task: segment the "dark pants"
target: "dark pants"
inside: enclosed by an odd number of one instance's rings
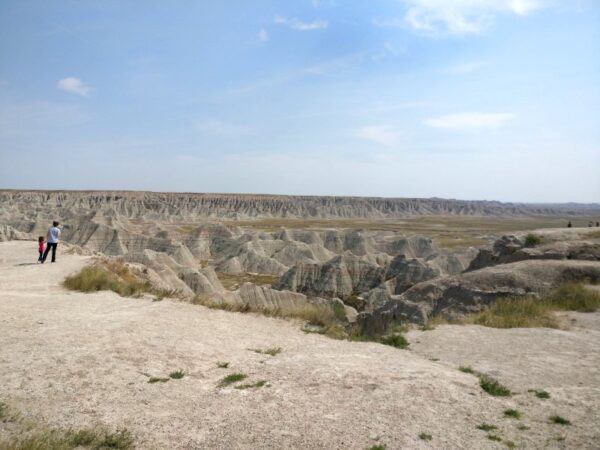
[[[57,243],[47,243],[47,246],[42,259],[42,264],[46,259],[50,250],[51,248],[52,250],[52,257],[51,261],[54,262],[56,261],[56,255]]]
[[[43,260],[43,256],[44,252],[43,251],[39,251],[39,255],[38,262],[41,262]]]

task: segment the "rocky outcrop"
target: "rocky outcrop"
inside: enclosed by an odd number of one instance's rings
[[[600,261],[600,240],[585,240],[585,232],[582,237],[578,234],[565,232],[546,232],[542,230],[531,234],[541,241],[536,244],[528,244],[526,237],[522,235],[518,236],[514,235],[504,236],[500,239],[495,241],[491,249],[481,249],[478,254],[469,265],[468,270],[472,271],[491,266],[526,260],[550,259],[555,260],[581,260]]]
[[[359,314],[358,321],[366,333],[382,333],[392,322],[404,322],[425,323],[429,317],[441,315],[451,319],[470,313],[478,312],[487,307],[498,298],[541,294],[555,287],[564,281],[575,280],[587,280],[596,281],[600,280],[600,264],[596,262],[567,260],[528,260],[494,266],[458,275],[438,278],[420,283],[398,296],[391,296],[388,301],[372,312]]]

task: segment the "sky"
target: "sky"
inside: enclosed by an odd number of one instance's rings
[[[525,202],[600,202],[600,0],[254,0],[142,1],[0,0],[0,188],[29,189],[93,189],[450,198]]]

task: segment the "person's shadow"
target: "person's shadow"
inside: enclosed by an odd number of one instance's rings
[[[14,265],[17,266],[25,266],[32,265],[36,265],[39,263],[21,263],[19,264]]]

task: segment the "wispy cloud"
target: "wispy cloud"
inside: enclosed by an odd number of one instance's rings
[[[454,130],[471,131],[485,129],[491,129],[498,128],[516,117],[513,113],[493,113],[471,112],[460,113],[445,115],[425,120],[424,124],[429,127]]]
[[[224,122],[217,120],[211,119],[197,122],[194,123],[194,129],[199,132],[222,136],[236,136],[248,134],[252,131],[249,127]]]
[[[474,62],[470,62],[466,63],[458,64],[447,69],[447,73],[455,75],[459,75],[471,73],[476,71],[484,67],[486,63],[479,61]]]
[[[408,27],[427,35],[437,36],[445,34],[454,35],[480,34],[490,27],[498,14],[511,14],[524,16],[547,6],[549,0],[404,0],[406,10],[403,19],[372,20],[375,26],[386,27]]]
[[[303,22],[296,18],[288,18],[281,16],[276,16],[274,20],[276,24],[286,25],[295,30],[302,31],[310,31],[315,30],[324,29],[328,27],[328,22],[321,19],[317,19],[311,22]]]
[[[361,128],[356,135],[357,137],[377,143],[383,145],[391,145],[395,143],[398,137],[398,133],[391,127],[387,125],[373,125]]]
[[[304,69],[304,72],[313,75],[330,76],[334,76],[348,71],[358,64],[363,60],[364,56],[361,52],[356,54],[348,55],[322,62],[308,67]]]
[[[57,82],[57,88],[66,92],[81,96],[88,97],[93,90],[94,89],[82,82],[79,78],[73,77],[68,77],[62,79]]]
[[[269,38],[269,35],[267,30],[263,28],[257,33],[257,37],[260,42],[267,42]]]

